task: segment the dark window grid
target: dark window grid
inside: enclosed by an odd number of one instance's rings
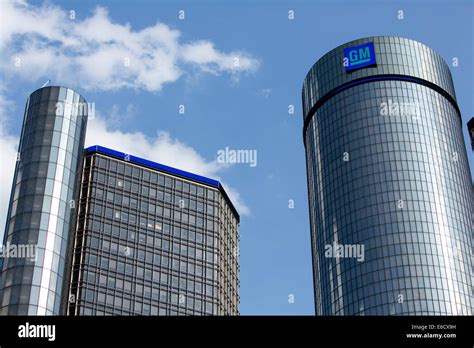
[[[146,266],[145,269],[150,271],[158,269],[153,263],[145,262],[136,258],[126,258],[122,257],[119,253],[113,253],[105,252],[98,248],[94,248],[86,247],[84,251],[86,259],[90,255],[97,257],[105,257],[108,261],[119,262],[126,262],[126,264],[142,264]],[[174,255],[161,251],[161,254],[165,255],[169,255],[171,262],[174,261],[183,262],[187,264],[192,264],[199,267],[206,267],[212,270],[216,269],[214,263],[205,262],[198,260],[194,258],[187,257],[183,257],[180,255]],[[198,276],[197,279],[207,279],[206,275]],[[91,261],[85,261],[84,265],[88,265]],[[150,248],[149,252],[153,251]],[[161,266],[159,269],[162,270]]]
[[[174,211],[183,212],[183,211],[197,218],[205,220],[215,221],[216,217],[213,215],[209,215],[203,212],[196,211],[192,211],[187,209],[180,208],[172,204],[161,204],[160,202],[156,202],[142,199],[136,207],[131,206],[124,204],[122,204],[124,208],[131,212],[135,214],[143,214],[148,212],[148,206],[150,203],[156,206],[162,207],[159,209],[165,208],[170,209],[171,216]],[[101,183],[94,183],[93,189],[97,189],[104,190],[105,199],[100,200],[96,197],[97,203],[101,203],[105,204],[105,206],[110,208],[112,206],[117,207],[122,206],[114,204],[111,199],[114,198],[110,195],[118,193],[117,191],[113,190],[107,190],[107,187],[99,184]],[[143,210],[138,207],[145,206],[146,203],[147,210]],[[110,197],[110,199],[107,199],[107,193]],[[90,200],[95,200],[92,196]],[[121,199],[123,202],[123,197]],[[206,225],[204,222],[204,226]]]

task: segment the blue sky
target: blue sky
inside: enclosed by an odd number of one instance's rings
[[[40,0],[13,7],[1,0],[0,11],[9,7],[12,12],[10,17],[28,15],[31,21],[5,22],[5,10],[0,18],[2,52],[0,98],[2,129],[0,133],[2,160],[2,180],[9,183],[2,189],[0,213],[5,216],[13,165],[12,160],[20,130],[26,97],[51,77],[54,85],[65,85],[75,89],[96,106],[97,117],[89,122],[88,145],[100,144],[220,179],[236,199],[241,215],[241,314],[314,314],[304,147],[302,137],[301,89],[306,72],[324,53],[345,42],[362,37],[376,35],[396,35],[418,40],[435,49],[450,64],[456,56],[460,66],[451,68],[463,121],[466,145],[469,141],[465,124],[473,114],[473,1],[200,1],[87,1],[52,1],[46,8]],[[110,71],[105,68],[115,52],[145,57],[148,53],[147,40],[136,35],[154,27],[162,39],[153,53],[162,54],[161,45],[184,53],[165,53],[161,60],[167,66],[157,74],[138,59],[132,58],[133,72]],[[245,164],[222,166],[215,162],[217,151],[224,148],[257,150],[258,160],[256,168]],[[116,24],[112,36],[125,42],[131,37],[139,43],[137,50],[120,47],[109,56],[94,58],[92,51],[110,46],[110,37],[100,41],[110,27],[110,23]],[[97,4],[108,10],[97,25],[100,30],[87,31],[93,25],[85,25],[71,33],[69,28],[97,15]],[[76,39],[92,34],[99,42],[67,45],[70,34]],[[56,21],[57,26],[48,26],[41,20],[35,21],[35,12]],[[24,57],[20,69],[13,67],[14,57]],[[66,17],[71,9],[76,13],[72,25]],[[85,55],[94,65],[77,60],[78,55]],[[43,60],[44,67],[35,66],[32,56]],[[235,70],[230,64],[236,56],[241,64]],[[179,10],[185,10],[185,20],[178,19]],[[403,10],[404,20],[397,19],[397,10]],[[473,174],[473,156],[469,149],[468,154]],[[79,67],[90,73],[87,77],[81,76]],[[179,114],[179,105],[185,105],[185,114]],[[294,105],[294,114],[288,114],[288,105]],[[290,10],[294,10],[294,20],[287,18]],[[294,200],[294,208],[289,209],[289,200]],[[157,21],[167,27],[156,27]]]

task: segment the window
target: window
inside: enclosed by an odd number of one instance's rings
[[[208,198],[212,200],[213,198],[214,200],[214,191],[208,189],[207,192]]]
[[[203,203],[198,201],[197,204],[197,209],[199,212],[203,212],[204,210],[204,205]]]
[[[212,205],[208,204],[207,205],[207,211],[208,215],[214,215],[214,207]]]
[[[124,180],[124,189],[126,190],[130,190],[131,186],[131,185],[130,181],[126,180]]]
[[[94,220],[93,223],[93,230],[98,231],[102,230],[101,229],[101,225],[100,221],[98,221]]]
[[[124,212],[122,212],[121,215],[121,220],[127,222],[128,220],[128,213]]]
[[[112,235],[117,236],[119,235],[120,231],[119,227],[114,225],[113,227],[112,225]]]
[[[105,234],[110,234],[112,230],[112,226],[110,224],[104,223],[103,226],[103,230]]]
[[[133,182],[131,186],[131,191],[137,193],[139,192],[139,185],[137,183]]]
[[[169,266],[169,258],[166,256],[162,256],[162,266],[166,268],[167,267]]]
[[[97,181],[100,183],[105,183],[105,175],[101,173],[100,172],[97,176]]]
[[[150,203],[148,207],[148,212],[152,214],[155,214],[156,207],[155,205]]]
[[[154,227],[154,221],[150,219],[148,219],[147,224],[147,228],[149,229],[153,229]]]
[[[108,183],[110,186],[114,186],[116,183],[116,178],[112,176],[109,176],[108,179]]]
[[[157,193],[157,199],[163,201],[164,199],[164,192],[160,190],[158,190]]]
[[[140,174],[141,170],[139,168],[135,167],[133,167],[133,177],[138,178],[140,178]]]
[[[135,286],[135,295],[138,296],[142,296],[143,290],[143,285],[137,284]]]
[[[153,263],[158,266],[161,265],[161,256],[158,254],[154,254],[153,257]],[[158,281],[159,277],[158,278],[159,274],[157,271],[154,271],[153,277],[154,281]]]
[[[125,167],[123,163],[119,162],[117,164],[117,172],[122,173],[124,172],[124,167]]]
[[[110,162],[110,170],[113,171],[117,171],[117,162],[112,160]]]
[[[151,299],[152,298],[154,300],[158,300],[159,298],[159,293],[158,289],[153,288],[152,291]]]
[[[103,293],[99,292],[98,297],[98,302],[101,303],[105,303],[105,293]]]
[[[183,185],[183,191],[185,192],[189,192],[190,184],[186,182],[184,182]]]
[[[95,237],[91,237],[90,240],[90,246],[94,248],[98,248],[99,242],[98,238]]]
[[[115,298],[115,305],[113,306],[120,308],[122,307],[122,298],[117,296]]]

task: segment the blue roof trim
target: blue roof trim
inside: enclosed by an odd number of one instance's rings
[[[148,160],[125,153],[104,147],[96,145],[87,148],[87,153],[101,153],[113,156],[126,161],[142,165],[162,171],[185,178],[191,180],[201,183],[213,186],[219,188],[220,184],[218,181],[202,176],[185,171]]]

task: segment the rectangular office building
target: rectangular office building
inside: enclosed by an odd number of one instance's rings
[[[214,180],[166,166],[99,146],[92,146],[85,151],[76,224],[67,310],[67,315],[239,315],[239,291],[238,236],[239,216],[220,183]]]

